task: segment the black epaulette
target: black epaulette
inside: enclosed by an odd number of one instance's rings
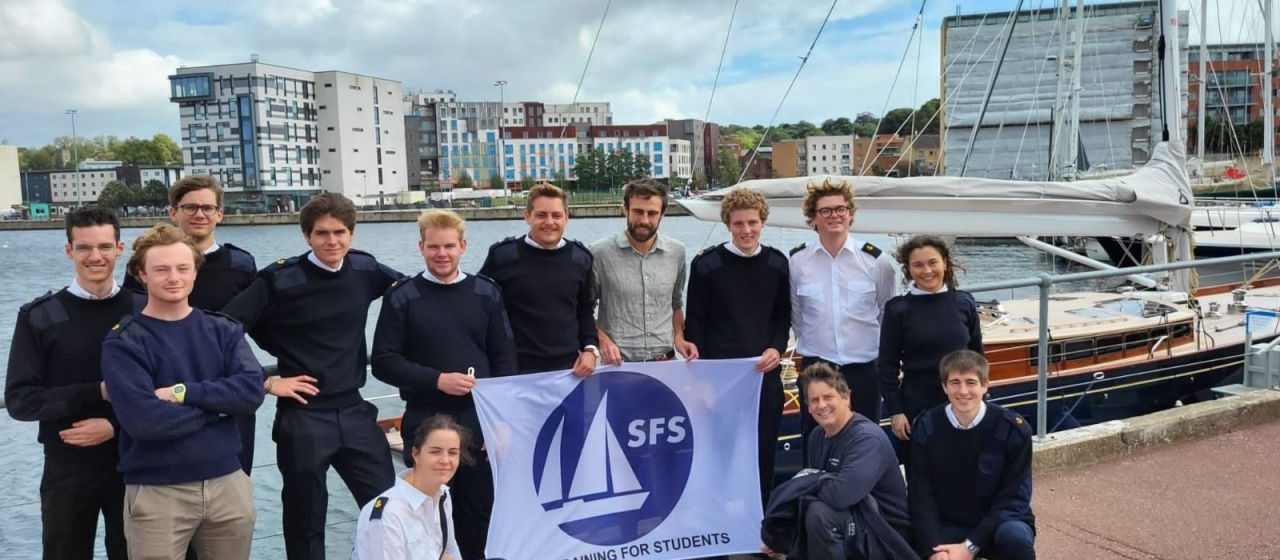
[[[224,313],[216,311],[202,309],[201,311],[207,316],[213,317],[219,320],[224,320],[229,322],[233,324],[240,325],[240,321],[233,317]]]
[[[496,242],[491,245],[491,250],[500,246],[512,243],[518,240],[522,236],[516,235],[512,235],[500,240]]]
[[[477,273],[470,274],[480,280],[482,280],[499,289],[500,290],[501,288],[497,281],[492,278],[488,276]]]
[[[717,247],[721,244],[717,244],[706,247],[700,251],[695,255],[695,259],[700,257],[713,251]]]
[[[386,505],[389,501],[389,498],[381,496],[376,498],[373,504],[369,519],[372,520],[379,520],[382,516]]]
[[[112,326],[108,334],[114,333],[119,334],[126,330],[132,323],[137,316],[133,314],[123,316],[116,324]]]
[[[21,306],[19,311],[27,312],[49,300],[57,293],[54,291],[49,291],[42,295]]]
[[[1030,424],[1024,420],[1022,416],[1007,408],[1001,407],[1003,419],[1013,425],[1014,429],[1021,433],[1024,437],[1029,437],[1033,434]]]
[[[301,262],[302,256],[295,256],[291,257],[281,258],[275,261],[264,268],[261,272],[265,273],[269,272],[273,272],[282,268],[296,265]]]
[[[803,242],[793,248],[789,252],[789,256],[794,256],[798,252],[806,248],[806,243]]]
[[[256,260],[251,253],[230,243],[220,244],[228,250],[230,259],[229,260],[233,268],[238,268],[250,272],[256,272]]]
[[[872,244],[868,242],[864,242],[861,250],[875,258],[879,258],[882,254],[882,250]]]

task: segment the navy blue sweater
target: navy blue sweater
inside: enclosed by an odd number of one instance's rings
[[[828,437],[821,426],[814,428],[808,437],[805,466],[836,474],[833,478],[824,481],[816,496],[834,509],[847,511],[869,495],[875,499],[884,519],[902,534],[906,534],[909,526],[906,487],[892,445],[883,429],[863,415],[857,413],[834,437]]]
[[[238,456],[242,442],[232,415],[250,414],[263,402],[262,370],[245,338],[242,327],[230,318],[193,308],[188,317],[170,322],[140,314],[127,317],[105,337],[102,354],[103,375],[120,424],[120,469],[127,484],[172,484],[211,479],[241,468]],[[156,389],[183,383],[187,388],[183,405],[158,399]]]
[[[454,284],[443,285],[416,275],[393,286],[384,297],[375,332],[372,350],[372,371],[375,377],[398,388],[408,407],[428,413],[445,413],[453,415],[474,430],[478,430],[472,395],[454,396],[440,391],[437,385],[440,374],[446,372],[465,373],[473,367],[476,378],[483,378],[510,375],[517,372],[514,339],[498,287],[493,281],[483,277],[469,276]]]
[[[1031,509],[1032,477],[1032,441],[1030,426],[1016,413],[988,402],[985,416],[977,426],[967,430],[956,429],[945,415],[945,405],[931,408],[919,417],[912,432],[910,460],[910,508],[917,550],[926,557],[933,547],[943,543],[940,535],[942,526],[947,525],[970,528],[968,539],[981,548],[990,548],[998,524],[1010,520],[1022,521],[1034,527],[1034,516]]]
[[[905,414],[912,420],[925,409],[947,402],[940,378],[939,364],[942,358],[953,351],[966,348],[983,354],[981,326],[974,298],[967,291],[949,290],[945,292],[923,295],[909,294],[893,297],[885,304],[880,335],[878,370],[881,380],[881,392],[889,414]],[[898,377],[900,369],[903,377],[900,383]]]
[[[381,296],[401,274],[378,262],[372,255],[352,249],[346,256],[342,267],[335,273],[314,265],[305,255],[280,260],[263,269],[251,285],[224,307],[224,312],[240,321],[259,346],[277,358],[279,376],[288,377],[306,374],[315,378],[319,394],[309,397],[306,406],[290,398],[278,399],[277,406],[319,409],[339,408],[362,403],[360,389],[367,380],[366,367],[368,360],[365,331],[369,305]]]
[[[232,298],[249,286],[256,277],[257,269],[254,257],[245,250],[225,242],[216,250],[205,255],[205,260],[200,268],[189,299],[189,304],[194,307],[211,311],[221,311]],[[146,288],[131,275],[126,275],[123,286],[141,294],[146,295]]]
[[[598,345],[594,313],[592,255],[580,242],[568,241],[560,249],[548,250],[531,247],[522,236],[510,238],[492,245],[479,274],[495,280],[502,290],[504,301],[514,333],[518,355],[518,363],[520,372],[534,372],[570,368],[585,345]]]
[[[113,298],[90,300],[78,297],[63,289],[23,305],[19,311],[9,356],[5,394],[7,411],[14,419],[22,421],[39,421],[38,441],[51,451],[81,458],[99,458],[115,462],[118,445],[113,439],[93,447],[71,446],[62,441],[58,432],[71,428],[74,422],[91,418],[104,418],[116,425],[116,420],[110,403],[102,399],[100,388],[102,377],[99,359],[104,337],[123,317],[142,308],[146,298],[122,289]]]
[[[739,256],[721,244],[706,249],[694,258],[690,270],[686,303],[685,338],[697,345],[701,357],[711,359],[756,357],[770,347],[784,353],[788,342],[791,316],[789,267],[786,256],[778,250],[766,246],[754,257]]]

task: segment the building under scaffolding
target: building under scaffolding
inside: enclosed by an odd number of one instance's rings
[[[1085,5],[1079,76],[1079,170],[1129,169],[1145,163],[1162,134],[1160,95],[1152,86],[1160,82],[1158,1],[1138,1]],[[1063,48],[1058,8],[1019,11],[1011,39],[964,173],[969,176],[1009,179],[1040,180],[1051,178],[1050,156],[1055,138],[1066,146],[1069,130],[1075,45],[1079,27],[1072,1]],[[1010,12],[951,16],[943,20],[941,89],[944,132],[944,174],[958,175],[1010,20]],[[1183,101],[1187,90],[1186,72],[1187,18],[1185,12],[1179,13]],[[1065,132],[1055,135],[1055,103],[1060,98],[1063,108],[1056,124]],[[1059,73],[1062,77],[1062,98],[1059,94]]]

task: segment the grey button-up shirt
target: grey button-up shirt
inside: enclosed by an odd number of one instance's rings
[[[680,241],[659,234],[650,252],[642,255],[631,246],[624,231],[596,242],[590,248],[594,258],[594,291],[599,302],[597,325],[615,342],[625,361],[639,361],[674,350],[673,312],[682,308],[687,272],[685,247]]]

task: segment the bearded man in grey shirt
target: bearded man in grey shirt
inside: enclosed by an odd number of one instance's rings
[[[604,363],[617,365],[623,361],[650,361],[672,359],[677,351],[687,360],[698,358],[697,347],[684,339],[683,299],[687,270],[684,245],[677,240],[658,234],[658,227],[667,207],[668,194],[664,185],[652,179],[638,179],[624,185],[622,209],[627,221],[626,231],[596,242],[590,247],[594,258],[594,293],[599,303],[597,326],[601,358]]]

